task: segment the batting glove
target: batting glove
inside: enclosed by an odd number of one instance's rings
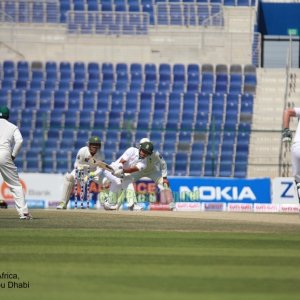
[[[290,143],[292,140],[292,134],[289,128],[285,128],[284,130],[283,128],[282,137],[282,142],[286,142]]]
[[[170,185],[168,180],[167,177],[164,177],[163,179],[163,183],[164,187],[169,187]]]
[[[113,174],[115,176],[119,178],[123,178],[124,174],[124,170],[122,169],[118,169],[114,171]]]

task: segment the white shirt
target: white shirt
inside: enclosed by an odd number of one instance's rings
[[[152,174],[157,172],[161,172],[162,173],[162,177],[167,177],[167,165],[161,154],[157,151],[156,151],[146,158],[147,160],[147,167],[144,171],[143,173],[146,175],[148,174]]]
[[[138,149],[134,147],[130,147],[112,164],[113,167],[117,167],[120,162],[123,158],[124,161],[126,161],[123,165],[125,169],[135,167],[137,167],[139,170],[140,171],[144,170],[147,166],[147,160],[139,157],[139,149]]]
[[[92,156],[89,150],[89,147],[87,146],[80,148],[76,156],[76,159],[74,163],[74,168],[81,166],[88,167],[90,172],[94,172],[98,169],[98,171],[101,171],[101,169],[99,170],[96,165],[94,162],[94,160],[102,160],[102,156],[100,150],[98,150],[94,156]]]
[[[296,132],[294,138],[294,142],[300,142],[300,123],[299,121],[297,127]],[[294,108],[296,115],[296,117],[300,118],[300,107],[296,107]]]
[[[23,140],[22,136],[18,127],[7,120],[5,119],[0,118],[0,151],[5,150],[11,153],[12,156],[16,157],[16,156],[21,148]]]

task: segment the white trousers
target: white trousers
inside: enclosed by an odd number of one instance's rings
[[[21,185],[19,179],[17,168],[14,163],[11,157],[11,153],[10,152],[1,150],[0,153],[0,172],[2,176],[4,181],[9,187],[13,195],[16,209],[19,215],[21,216],[24,214],[28,213],[28,208],[27,204],[25,200],[24,193]]]
[[[295,181],[299,183],[300,181],[300,142],[295,142],[297,143],[292,144],[291,151],[292,169],[294,178],[295,178]]]

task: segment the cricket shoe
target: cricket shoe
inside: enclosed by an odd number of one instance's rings
[[[131,211],[140,211],[144,210],[142,206],[141,208],[141,206],[137,204],[133,204],[133,205],[127,208]]]
[[[169,209],[173,211],[177,210],[176,209],[176,206],[174,202],[170,202],[172,203],[169,203]]]
[[[20,216],[20,220],[32,220],[33,218],[31,214],[29,213],[24,213],[24,214]]]
[[[66,206],[64,202],[61,202],[56,208],[56,209],[61,210],[66,209]]]

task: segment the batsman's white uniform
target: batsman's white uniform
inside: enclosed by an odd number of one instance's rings
[[[152,180],[156,183],[160,190],[161,191],[165,189],[164,185],[163,184],[163,177],[167,177],[168,174],[167,169],[167,165],[161,154],[157,151],[155,152],[154,152],[146,158],[147,162],[147,167],[143,170],[141,172],[135,173],[132,174],[133,180],[136,181],[144,177],[150,178]]]
[[[129,174],[125,175],[122,179],[115,176],[107,170],[104,172],[106,176],[110,182],[110,192],[109,197],[112,198],[113,202],[120,201],[120,195],[127,189],[126,193],[127,195],[128,206],[131,207],[134,203],[134,199],[136,202],[136,197],[130,197],[131,193],[135,195],[133,184],[134,179],[133,174],[137,175],[141,172],[147,167],[147,159],[139,158],[139,152],[140,150],[134,147],[130,147],[125,151],[121,157],[120,157],[114,162],[110,165],[115,169],[118,169],[120,165],[120,161],[123,160],[126,162],[123,165],[124,169],[134,167],[138,167],[139,171]]]
[[[291,148],[291,155],[292,165],[293,175],[297,183],[300,183],[300,123],[299,121],[297,127],[296,131]],[[295,107],[294,110],[296,114],[296,117],[300,118],[300,107]]]
[[[90,172],[94,172],[94,177],[91,179],[97,183],[101,183],[103,179],[103,170],[95,165],[94,160],[102,160],[102,155],[99,149],[94,156],[91,156],[88,145],[80,149],[76,155],[76,159],[74,163],[74,168],[71,173],[66,173],[65,177],[62,194],[61,203],[57,208],[66,208],[74,188],[76,168],[81,168],[85,170],[87,175],[87,169]]]
[[[22,145],[23,139],[18,127],[8,121],[8,120],[0,118],[0,171],[4,181],[6,182],[10,189],[13,195],[15,202],[15,206],[17,210],[20,217],[28,213],[28,209],[27,204],[24,197],[24,193],[21,185],[19,179],[17,169],[11,156],[16,157]]]

